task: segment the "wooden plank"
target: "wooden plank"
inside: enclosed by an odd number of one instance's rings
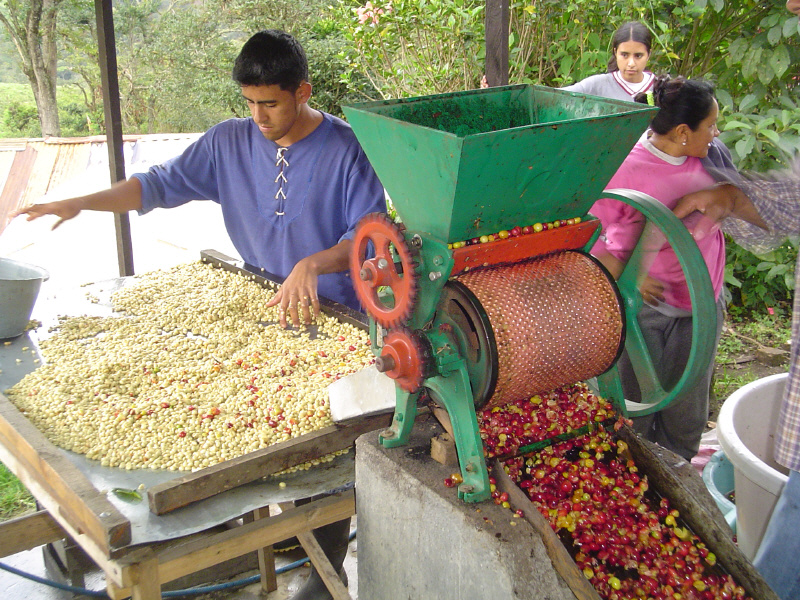
[[[454,439],[454,432],[450,418],[448,412],[443,408],[431,402],[431,410],[433,414],[448,434]]]
[[[431,458],[443,465],[458,467],[458,457],[455,442],[451,434],[444,432],[441,434],[431,438]]]
[[[275,566],[274,550],[272,545],[268,545],[258,550],[258,561],[261,580],[261,591],[264,594],[277,590],[277,580]],[[262,508],[258,508],[253,511],[253,518],[256,520],[264,518],[270,518],[270,508],[267,506]]]
[[[257,480],[266,476],[340,450],[350,447],[359,436],[368,432],[389,427],[393,415],[376,415],[353,420],[344,426],[332,426],[218,464],[152,487],[148,492],[149,510],[158,516],[195,502],[208,498],[228,490]]]
[[[125,586],[131,586],[134,582],[130,576],[130,566],[148,558],[150,552],[154,552],[158,559],[158,579],[162,584],[254,551],[288,538],[355,515],[355,490],[345,492],[328,496],[289,510],[268,519],[259,519],[235,528],[212,534],[202,534],[191,536],[184,541],[167,543],[163,548],[150,547],[132,551],[116,561],[120,570],[125,576]],[[125,587],[109,587],[109,595],[114,599],[130,596],[130,590]]]
[[[61,526],[52,517],[47,511],[43,510],[0,523],[0,559],[9,556],[66,538],[67,534]]]
[[[741,552],[731,538],[731,531],[727,526],[721,527],[713,515],[697,500],[699,490],[692,490],[687,486],[685,478],[680,478],[674,471],[675,467],[665,462],[659,455],[660,450],[654,445],[644,441],[630,428],[624,426],[618,433],[620,439],[626,442],[632,457],[640,471],[646,473],[651,486],[663,496],[669,499],[672,507],[678,510],[683,520],[717,557],[717,563],[743,587],[749,596],[763,600],[778,600],[778,596],[770,588],[752,564]],[[686,464],[688,468],[693,469],[685,460],[670,453],[675,458],[673,462]]]
[[[510,19],[509,0],[487,0],[485,8],[485,75],[490,86],[498,86],[507,85],[509,81],[509,23]]]
[[[59,502],[49,495],[49,491],[40,485],[35,478],[20,479],[27,488],[45,508],[54,507],[58,515],[57,519],[51,514],[71,539],[77,543],[105,573],[108,582],[118,583],[123,580],[124,575],[115,561],[111,560],[108,547],[101,546],[82,531],[72,526],[68,520],[58,511]],[[6,453],[3,444],[2,436],[0,436],[0,460],[13,474],[31,472],[18,462],[13,454]]]
[[[131,542],[130,522],[91,483],[76,466],[35,427],[20,412],[4,395],[0,394],[0,459],[21,481],[60,524],[71,533],[73,529],[78,535],[89,537],[106,556],[110,556],[112,549],[124,547]]]
[[[297,537],[307,556],[317,571],[334,600],[352,600],[346,587],[341,580],[338,574],[331,564],[329,559],[314,536],[312,531],[298,533]],[[294,510],[294,505],[288,502],[278,504],[282,510]]]
[[[525,494],[510,478],[505,472],[499,462],[495,462],[492,468],[492,474],[496,481],[497,488],[501,491],[509,494],[509,502],[515,510],[521,510],[524,517],[534,528],[539,533],[554,567],[567,584],[578,600],[600,600],[600,596],[578,567],[563,544],[544,517],[538,511]]]
[[[153,556],[148,559],[131,566],[131,576],[135,583],[131,590],[131,600],[161,600],[162,596],[161,591],[161,583],[158,574],[158,562],[156,557]]]
[[[303,533],[299,533],[297,536],[306,553],[325,584],[328,591],[334,600],[352,600],[350,594],[311,531]]]

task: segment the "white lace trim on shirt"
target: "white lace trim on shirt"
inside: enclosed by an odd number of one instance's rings
[[[631,83],[626,81],[622,76],[619,70],[612,72],[614,79],[632,98],[638,93],[647,91],[653,84],[655,77],[653,73],[647,71],[643,72],[643,78],[641,82],[637,83]]]
[[[285,168],[289,166],[289,164],[285,156],[285,152],[289,149],[285,147],[279,147],[277,150],[277,154],[276,167],[280,167],[279,173],[275,180],[275,183],[279,183],[279,188],[275,195],[275,198],[278,202],[278,208],[275,212],[276,215],[281,216],[285,215],[284,208],[284,202],[286,198],[283,185],[288,183],[285,173]]]

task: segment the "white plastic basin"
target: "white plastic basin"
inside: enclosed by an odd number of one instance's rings
[[[734,467],[737,537],[739,548],[746,557],[752,560],[760,543],[770,516],[783,487],[788,479],[788,470],[776,463],[773,457],[775,433],[785,386],[788,375],[784,373],[756,380],[733,393],[723,404],[717,424],[717,434],[723,451]]]

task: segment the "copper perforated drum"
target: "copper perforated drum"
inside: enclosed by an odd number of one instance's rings
[[[625,329],[624,309],[616,287],[607,273],[596,260],[584,253],[568,251],[513,265],[472,271],[459,276],[450,282],[444,296],[444,307],[468,334],[467,360],[471,363],[471,379],[478,407],[487,401],[489,406],[497,406],[565,385],[589,379],[608,370],[618,357],[624,345]]]

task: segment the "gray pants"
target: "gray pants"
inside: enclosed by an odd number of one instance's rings
[[[717,329],[704,331],[704,335],[715,336],[714,352],[704,375],[692,388],[687,389],[668,406],[659,412],[633,419],[635,430],[648,440],[656,443],[689,460],[698,452],[701,437],[705,430],[709,414],[709,396],[715,363],[714,358],[722,330],[724,315],[724,302],[721,298],[717,303]],[[686,366],[691,346],[692,334],[692,317],[668,317],[645,305],[639,312],[638,321],[662,387],[669,390],[678,381]],[[625,398],[639,402],[641,396],[636,378],[627,355],[623,353],[618,364]]]

